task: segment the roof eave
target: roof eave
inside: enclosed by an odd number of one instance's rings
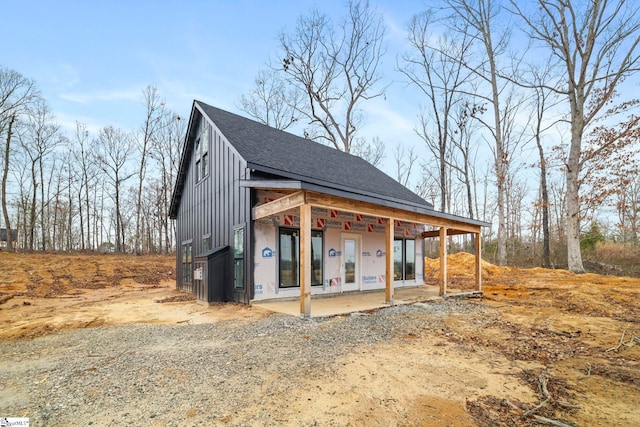
[[[301,182],[306,185],[318,186],[313,188],[304,188],[307,189],[312,189],[315,191],[325,192],[318,189],[330,189],[342,192],[342,194],[347,194],[356,195],[367,198],[368,201],[377,200],[384,201],[399,206],[411,207],[410,211],[417,212],[421,212],[425,209],[427,213],[434,209],[432,205],[425,201],[424,204],[420,204],[405,200],[372,193],[365,193],[361,190],[355,189],[346,185],[341,185],[284,171],[254,163],[248,162],[246,167],[259,171]],[[358,200],[354,195],[351,198]]]

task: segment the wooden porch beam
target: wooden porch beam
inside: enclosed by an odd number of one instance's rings
[[[253,208],[253,219],[256,220],[288,210],[303,205],[305,202],[305,191],[299,191],[267,203],[257,206]]]
[[[431,231],[426,231],[421,233],[421,237],[424,238],[430,238],[439,237],[440,235],[440,231],[438,230],[429,230]],[[447,235],[450,236],[454,235],[473,234],[475,234],[470,232],[448,228],[447,229]]]
[[[311,316],[311,230],[311,205],[307,204],[300,205],[300,256],[299,260],[300,270],[300,317],[307,318]]]
[[[393,305],[394,293],[394,236],[395,222],[394,218],[387,218],[385,223],[386,237],[386,241],[385,248],[386,246],[385,281],[386,284],[385,301],[388,305]]]
[[[440,296],[446,296],[447,290],[447,246],[446,242],[447,234],[447,227],[441,227],[440,232],[440,272],[439,283],[440,287],[439,292]]]
[[[392,218],[398,220],[449,228],[469,233],[476,233],[480,232],[481,226],[432,216],[379,205],[373,203],[357,201],[335,196],[312,192],[306,192],[305,202],[317,207],[328,209],[336,209],[346,212],[357,213],[379,217]]]
[[[476,233],[475,236],[475,282],[477,292],[482,292],[482,269],[481,246],[481,233]]]

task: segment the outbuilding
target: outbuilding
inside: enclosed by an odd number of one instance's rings
[[[6,228],[0,228],[0,251],[3,251],[7,249],[9,243],[12,243],[13,246],[17,240],[17,230],[13,229],[8,231]],[[11,239],[11,241],[8,240]]]
[[[480,246],[481,228],[488,223],[439,212],[429,203],[363,159],[194,100],[169,213],[176,220],[177,262],[177,288],[193,292],[205,301],[235,301],[248,304],[253,301],[282,298],[300,298],[300,315],[309,316],[311,312],[311,296],[385,289],[385,302],[393,304],[394,288],[420,285],[424,283],[423,238],[440,237],[440,254],[446,254],[445,236],[470,232],[476,236],[476,290],[481,291]],[[446,257],[441,257],[440,294],[446,294]]]

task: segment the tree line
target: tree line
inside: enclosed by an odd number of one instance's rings
[[[563,265],[575,272],[584,272],[582,249],[594,230],[600,230],[599,217],[605,207],[612,222],[609,232],[619,241],[637,243],[640,212],[638,166],[638,100],[625,91],[638,85],[640,22],[635,2],[600,0],[442,0],[416,13],[405,28],[405,50],[396,54],[395,77],[402,76],[408,90],[420,96],[415,131],[430,154],[419,160],[414,147],[399,142],[394,151],[397,180],[406,185],[414,181],[418,193],[432,202],[439,210],[497,223],[497,229],[490,232],[486,243],[501,266],[524,250],[544,266]],[[361,137],[367,102],[384,96],[391,81],[381,73],[381,63],[387,59],[384,18],[368,1],[350,0],[342,20],[336,22],[316,9],[298,19],[294,28],[280,33],[278,49],[255,79],[255,87],[240,99],[239,108],[263,123],[283,129],[297,128],[304,136],[380,164],[386,144],[375,137],[368,141]],[[530,194],[532,176],[537,181],[535,194]]]
[[[3,228],[17,231],[17,241],[7,241],[8,250],[132,252],[137,253],[165,253],[175,250],[174,227],[169,217],[170,201],[185,130],[185,121],[166,107],[155,86],[149,86],[142,90],[140,98],[141,126],[130,131],[107,125],[92,134],[85,123],[77,122],[74,132],[69,134],[57,123],[53,113],[34,82],[17,71],[2,66],[0,70],[0,134],[3,144],[1,158],[2,172],[1,199]]]
[[[484,234],[485,252],[500,265],[526,255],[534,264],[567,266],[574,272],[583,272],[582,249],[606,235],[637,246],[640,229],[640,184],[638,160],[638,100],[633,97],[639,69],[640,18],[633,2],[602,0],[443,0],[415,13],[404,29],[405,44],[401,52],[389,52],[384,17],[368,1],[348,1],[342,18],[333,18],[317,9],[299,17],[294,26],[277,34],[279,47],[255,78],[254,87],[239,98],[238,108],[260,121],[364,158],[378,167],[391,151],[396,180],[412,188],[441,211],[492,222],[498,226]],[[0,111],[2,227],[18,230],[17,248],[28,250],[108,250],[136,252],[166,252],[174,248],[174,232],[168,213],[186,122],[165,106],[154,86],[141,91],[141,124],[137,130],[125,130],[107,126],[91,134],[81,122],[70,136],[64,133],[33,81],[16,71],[0,67]],[[391,84],[403,84],[416,102],[416,133],[422,146],[365,136],[367,107],[385,98]],[[396,62],[392,75],[384,75],[382,63]],[[610,223],[601,220],[605,209]]]

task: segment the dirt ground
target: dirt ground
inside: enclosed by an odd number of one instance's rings
[[[531,425],[553,422],[569,425],[640,425],[640,279],[585,274],[577,275],[560,270],[506,268],[483,263],[484,298],[468,301],[488,309],[479,314],[456,314],[442,318],[446,326],[403,333],[401,344],[370,345],[336,362],[335,372],[325,377],[301,378],[298,392],[326,396],[306,405],[287,408],[289,414],[313,411],[319,424],[384,425],[394,408],[402,407],[410,417],[397,425]],[[171,256],[143,256],[28,254],[0,253],[0,340],[31,339],[61,330],[143,322],[171,324],[213,323],[228,319],[254,321],[271,315],[259,309],[233,304],[205,305],[175,290],[175,259]],[[452,289],[466,289],[472,285],[473,258],[465,253],[449,256],[449,275]],[[427,260],[427,281],[437,278],[438,260]],[[340,402],[341,418],[322,418],[336,402]]]

